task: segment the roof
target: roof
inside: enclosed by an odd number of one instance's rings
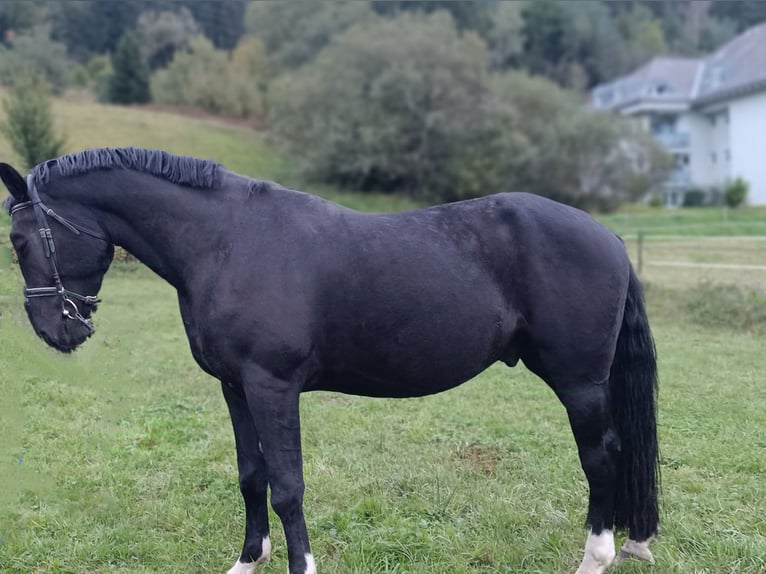
[[[655,104],[673,102],[680,102],[696,106],[705,105],[724,99],[734,97],[754,91],[766,90],[766,22],[746,31],[704,59],[661,57],[653,59],[632,73],[596,87],[592,94],[592,105],[597,108],[619,110],[638,104]]]
[[[605,108],[623,108],[639,102],[649,102],[688,101],[692,99],[695,83],[702,64],[699,60],[684,58],[659,57],[650,61],[629,75],[619,78],[612,83],[599,86],[593,92],[594,106]]]
[[[735,95],[766,82],[766,24],[762,24],[748,30],[744,33],[722,47],[704,61],[704,71],[702,75],[699,90],[695,97],[701,103]]]

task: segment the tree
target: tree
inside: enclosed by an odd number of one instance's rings
[[[156,102],[196,106],[214,112],[246,117],[262,114],[263,106],[259,72],[264,66],[263,48],[256,38],[248,38],[242,41],[231,55],[222,50],[216,50],[212,43],[202,35],[190,40],[189,48],[177,52],[167,69],[158,71],[152,79],[152,89]]]
[[[564,57],[564,28],[566,24],[562,5],[554,0],[529,0],[524,3],[523,12],[524,26],[523,30],[524,42],[524,59],[525,67],[533,74],[543,75],[550,78],[555,78],[557,70]]]
[[[715,0],[710,10],[711,15],[734,22],[737,27],[737,32],[740,33],[751,27],[766,21],[766,3],[761,0],[742,0],[735,2],[724,0]]]
[[[49,83],[55,92],[61,92],[66,86],[72,63],[68,58],[66,48],[63,44],[51,40],[49,26],[41,25],[33,28],[26,33],[16,35],[11,43],[12,50],[0,49],[0,76],[5,84],[13,84],[17,77],[28,77],[34,75],[40,75]]]
[[[662,55],[668,52],[668,48],[663,30],[662,23],[654,17],[649,9],[640,5],[622,15],[619,22],[621,32],[626,39],[628,47],[626,66],[631,69],[644,63],[655,56]]]
[[[118,43],[117,49],[112,59],[112,64],[114,72],[109,83],[109,101],[121,104],[146,103],[151,99],[149,83],[149,69],[142,59],[138,42],[136,36],[130,32],[126,32]]]
[[[485,38],[492,26],[493,11],[496,7],[492,3],[478,2],[458,2],[447,0],[371,0],[371,6],[378,14],[395,17],[405,11],[420,12],[429,14],[439,11],[444,11],[449,13],[460,31],[472,30]]]
[[[524,22],[520,2],[502,2],[497,5],[492,22],[492,26],[488,34],[488,45],[490,52],[490,63],[493,69],[501,69],[515,65],[523,50],[523,28]]]
[[[69,54],[81,62],[85,61],[95,54],[114,53],[121,38],[126,31],[134,28],[138,17],[146,4],[146,0],[114,1],[92,0],[82,0],[75,2],[48,2],[49,19],[53,27],[52,34],[54,39],[62,42],[67,46]]]
[[[749,189],[749,184],[742,178],[739,177],[727,185],[724,198],[725,202],[728,207],[734,208],[738,207],[745,202]]]
[[[332,38],[340,34],[356,23],[371,19],[374,14],[367,3],[346,0],[337,2],[253,2],[248,6],[246,14],[246,30],[261,40],[274,64],[279,69],[295,69],[315,58]]]
[[[140,41],[142,54],[151,69],[164,68],[171,60],[176,50],[188,47],[189,40],[200,33],[199,27],[191,13],[186,7],[182,7],[177,11],[145,11],[139,16],[137,24],[137,34]]]
[[[190,10],[195,20],[201,27],[206,37],[211,40],[216,48],[230,50],[235,47],[244,33],[245,11],[249,0],[184,0],[183,5]]]
[[[30,169],[34,166],[48,159],[59,156],[64,144],[64,139],[55,135],[50,100],[50,86],[40,76],[19,79],[3,104],[6,115],[6,119],[0,126],[3,133],[26,167]]]
[[[34,2],[2,2],[0,5],[0,40],[7,41],[11,41],[13,36],[31,27],[35,23],[38,7]]]
[[[482,140],[492,127],[485,100],[487,95],[486,49],[482,41],[472,33],[460,34],[448,13],[440,12],[430,15],[406,12],[392,19],[378,19],[358,24],[336,37],[311,66],[306,66],[277,85],[271,107],[271,119],[276,132],[301,161],[301,167],[313,177],[362,190],[403,190],[415,195],[444,199],[483,194],[477,187],[483,167]]]

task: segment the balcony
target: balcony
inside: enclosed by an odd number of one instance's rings
[[[654,138],[669,151],[675,151],[688,150],[690,143],[690,138],[688,133],[669,131],[657,132],[653,134]]]
[[[691,186],[691,177],[689,167],[684,167],[682,168],[676,168],[670,175],[666,182],[667,186],[682,188]]]

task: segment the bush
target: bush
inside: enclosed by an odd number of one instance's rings
[[[649,207],[656,208],[663,207],[664,203],[664,198],[662,194],[657,192],[650,194],[649,198],[647,203]]]
[[[3,84],[13,86],[19,79],[23,82],[31,76],[40,76],[46,81],[54,92],[59,93],[66,87],[72,65],[68,57],[65,45],[51,40],[49,26],[37,26],[26,34],[17,36],[12,42],[12,49],[8,49],[0,45],[0,78]]]
[[[491,84],[496,116],[509,118],[503,124],[503,131],[515,133],[520,142],[514,155],[510,149],[505,155],[503,181],[513,182],[514,188],[535,193],[586,209],[611,210],[624,202],[641,198],[662,182],[672,166],[672,159],[645,133],[631,122],[613,115],[587,110],[575,93],[563,90],[547,79],[529,76],[521,71],[496,76]]]
[[[682,207],[700,207],[706,205],[708,196],[707,192],[701,189],[689,189],[685,191],[682,204]]]
[[[211,42],[201,35],[190,41],[188,49],[177,52],[167,69],[158,71],[152,78],[152,91],[154,99],[158,102],[176,105],[187,105],[196,106],[217,113],[224,113],[245,117],[262,114],[263,110],[262,88],[259,84],[258,70],[264,58],[262,49],[257,40],[247,39],[236,48],[231,57],[224,51],[215,49]]]
[[[728,285],[704,284],[689,291],[686,309],[693,321],[707,327],[721,329],[729,329],[741,332],[763,333],[766,329],[766,293]]]
[[[459,35],[449,14],[437,13],[433,15],[404,14],[394,19],[376,19],[358,24],[338,36],[318,57],[314,63],[283,79],[274,89],[270,117],[276,133],[295,155],[306,173],[319,179],[364,190],[406,190],[413,194],[446,199],[486,193],[480,184],[489,148],[484,142],[493,138],[483,137],[493,130],[489,113],[485,46],[474,34]]]
[[[0,128],[26,167],[30,168],[48,159],[59,156],[65,140],[55,135],[50,102],[50,87],[45,80],[39,77],[19,78],[8,97],[3,103],[7,117]]]
[[[732,208],[736,208],[745,202],[749,190],[749,186],[747,182],[741,178],[737,178],[726,187],[724,196],[726,205]]]
[[[85,64],[76,66],[73,70],[71,76],[71,85],[81,88],[87,89],[95,96],[98,101],[105,102],[109,102],[109,88],[112,76],[114,74],[110,58],[103,55],[95,55]]]

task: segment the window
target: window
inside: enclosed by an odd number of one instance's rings
[[[711,159],[713,164],[716,164],[717,162],[717,154],[714,152],[712,152],[711,155]]]
[[[724,153],[726,162],[731,161],[731,158],[730,149],[727,148]]]
[[[660,134],[673,133],[676,131],[677,115],[657,115],[650,118],[650,128],[652,133],[656,135]]]

